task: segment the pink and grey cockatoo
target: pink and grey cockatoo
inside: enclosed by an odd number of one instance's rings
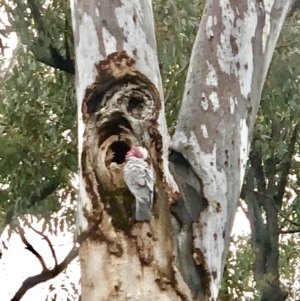
[[[148,157],[148,152],[146,148],[139,146],[133,146],[127,153],[125,159],[124,175],[124,179],[128,187],[131,192],[135,197],[136,201],[136,209],[135,216],[137,221],[149,221],[151,218],[151,211],[153,203],[154,179],[153,171],[150,166],[146,161]]]

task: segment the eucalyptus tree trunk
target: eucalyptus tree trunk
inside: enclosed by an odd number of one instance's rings
[[[73,0],[72,5],[73,26],[76,54],[76,83],[78,106],[78,115],[80,183],[80,196],[78,204],[78,237],[81,242],[80,251],[82,294],[82,301],[120,300],[216,300],[228,247],[230,231],[244,175],[250,141],[264,80],[278,36],[291,2],[278,0],[268,1],[212,0],[207,2],[193,50],[181,108],[175,133],[171,141],[166,128],[162,86],[157,57],[153,17],[151,1],[143,0],[93,0]],[[124,183],[123,172],[125,155],[132,145],[143,145],[148,149],[156,176],[153,216],[150,222],[135,222],[134,217],[134,199]]]

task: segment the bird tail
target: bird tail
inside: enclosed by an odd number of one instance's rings
[[[136,209],[135,216],[137,221],[148,221],[150,220],[152,215],[151,210],[151,206],[149,203],[144,201],[145,200],[139,201],[137,198],[136,200]]]

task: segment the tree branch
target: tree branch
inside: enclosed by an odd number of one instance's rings
[[[54,259],[55,265],[56,266],[58,265],[57,258],[55,251],[48,237],[43,233],[39,231],[34,228],[28,223],[25,224],[29,226],[27,227],[29,227],[36,233],[43,237],[44,241],[45,239],[51,251],[52,255]]]
[[[300,233],[300,229],[295,229],[297,230],[280,230],[280,232],[278,233],[283,234],[293,234]]]
[[[20,237],[22,241],[25,245],[27,250],[28,250],[34,254],[38,259],[40,262],[42,266],[43,270],[48,270],[48,269],[45,263],[43,258],[33,247],[27,240],[25,236],[25,233],[23,229],[18,222],[17,228],[19,232]]]
[[[255,280],[258,283],[260,283],[265,273],[265,263],[267,260],[266,247],[264,242],[268,239],[267,236],[267,230],[264,224],[262,217],[261,207],[259,204],[259,198],[254,188],[254,182],[255,174],[254,167],[253,164],[246,175],[245,180],[245,184],[243,185],[241,197],[244,199],[248,206],[247,216],[250,224],[251,230],[251,241],[252,247],[255,252],[255,258],[253,267]]]
[[[254,173],[256,178],[257,178],[257,185],[259,190],[263,192],[265,191],[266,187],[265,175],[262,163],[261,153],[260,150],[256,149],[255,148],[254,146],[255,144],[253,139],[252,146],[252,150],[250,154],[249,159],[253,168]]]
[[[288,176],[290,172],[292,158],[295,150],[295,146],[297,141],[299,126],[299,124],[297,124],[294,129],[289,143],[287,152],[286,157],[283,163],[282,162],[283,165],[281,177],[278,187],[278,192],[276,196],[276,203],[277,205],[277,201],[282,201],[284,193],[285,193],[285,188],[287,184],[288,178]]]
[[[296,226],[300,228],[300,223],[298,223],[290,219],[276,206],[274,206],[279,215],[286,221],[292,224],[292,225]],[[272,202],[275,200],[267,195],[265,195],[256,191],[251,191],[253,190],[246,188],[248,187],[243,186],[243,190],[247,190],[255,194],[268,199],[272,201]]]
[[[22,43],[26,45],[28,48],[33,54],[36,60],[47,65],[51,67],[56,68],[71,74],[75,74],[75,65],[74,60],[68,61],[61,55],[57,49],[50,44],[48,47],[43,46],[41,38],[37,38],[34,42],[26,42],[22,38]]]
[[[53,44],[53,40],[50,34],[46,30],[43,23],[43,19],[39,8],[35,0],[28,0],[28,7],[30,8],[32,16],[38,32],[38,38],[30,38],[24,31],[20,35],[22,43],[25,44],[35,57],[36,60],[54,68],[56,68],[71,74],[75,74],[75,65],[74,60],[69,60],[63,57],[58,50]],[[16,1],[18,5],[12,13],[17,14],[19,19],[23,21],[23,14],[22,7],[24,10],[24,5],[20,1]],[[47,38],[48,42],[45,43],[45,39],[43,37]]]
[[[12,301],[17,301],[21,300],[21,299],[28,290],[39,284],[55,277],[63,271],[68,265],[74,259],[78,256],[78,249],[74,246],[70,251],[63,261],[60,264],[55,266],[52,270],[43,270],[41,273],[31,277],[29,277],[23,282],[21,286],[11,300]]]
[[[46,33],[43,24],[43,23],[40,11],[38,6],[35,1],[36,0],[27,0],[29,8],[30,8],[34,21],[37,27],[38,31],[43,32],[45,35]]]
[[[300,228],[300,224],[290,219],[276,206],[274,206],[279,215],[287,222],[288,222],[293,225]]]

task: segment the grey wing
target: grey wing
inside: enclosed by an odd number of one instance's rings
[[[136,197],[141,201],[146,202],[150,202],[152,206],[153,196],[153,190],[154,182],[153,173],[146,162],[142,161],[143,162],[129,162],[125,165],[124,170],[124,179],[130,190],[134,195]]]

